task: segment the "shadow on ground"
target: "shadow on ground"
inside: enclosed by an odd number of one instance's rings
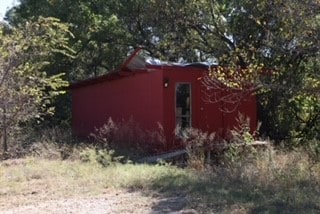
[[[182,175],[170,176],[166,175],[154,181],[144,192],[146,194],[152,194],[160,198],[159,202],[153,205],[152,210],[156,213],[248,213],[320,213],[320,191],[319,186],[304,182],[304,185],[299,184],[288,186],[284,188],[277,186],[262,186],[254,182],[250,182],[242,179],[232,179],[227,177],[202,175],[198,174],[193,176],[189,175]]]

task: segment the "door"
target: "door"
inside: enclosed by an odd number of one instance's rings
[[[176,127],[178,127],[183,128],[181,129],[187,128],[192,126],[192,116],[191,111],[192,113],[191,104],[191,84],[189,83],[178,83],[176,84],[175,93],[176,100],[175,105]]]

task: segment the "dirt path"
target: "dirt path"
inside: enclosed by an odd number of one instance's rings
[[[59,214],[71,214],[75,213],[80,214],[88,214],[121,213],[137,213],[141,214],[148,213],[196,213],[196,212],[184,209],[186,205],[186,199],[182,197],[162,198],[146,196],[138,192],[132,192],[118,191],[116,192],[106,193],[97,197],[83,198],[69,198],[56,200],[40,201],[26,205],[19,206],[14,208],[7,208],[3,207],[4,210],[0,210],[0,214]]]

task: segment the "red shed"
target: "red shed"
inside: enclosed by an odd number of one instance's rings
[[[192,127],[200,129],[204,131],[215,132],[221,136],[228,130],[238,125],[236,119],[239,112],[249,117],[251,121],[251,128],[254,129],[257,123],[256,112],[256,98],[252,95],[246,99],[231,113],[226,113],[221,111],[221,103],[206,102],[204,95],[204,88],[202,83],[202,79],[205,73],[208,72],[208,66],[199,63],[193,64],[148,63],[139,53],[140,50],[136,50],[123,64],[117,71],[95,78],[79,82],[71,85],[72,103],[72,129],[74,135],[82,137],[87,136],[94,131],[95,128],[100,126],[107,122],[108,118],[112,118],[115,121],[120,121],[132,119],[140,125],[143,129],[152,131],[158,129],[158,123],[163,126],[166,139],[166,150],[174,149],[175,145],[174,131],[177,125],[184,127]]]

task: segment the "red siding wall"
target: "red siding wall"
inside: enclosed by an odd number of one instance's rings
[[[157,122],[163,123],[163,97],[162,76],[161,72],[137,73],[127,77],[122,78],[76,88],[72,89],[72,113],[73,133],[78,136],[86,136],[92,132],[94,127],[98,127],[107,122],[109,117],[116,121],[132,119],[140,124],[142,128],[149,130],[156,129],[157,127]]]
[[[192,106],[192,127],[200,129],[205,132],[213,132],[222,137],[226,137],[226,131],[232,129],[238,125],[236,120],[238,116],[239,112],[251,118],[251,130],[256,129],[256,101],[255,96],[250,97],[247,101],[243,102],[233,113],[225,113],[220,110],[221,103],[210,103],[205,100],[204,91],[205,89],[202,84],[201,80],[206,69],[187,67],[180,67],[170,66],[164,68],[163,75],[164,79],[169,79],[169,87],[164,89],[164,94],[163,92],[164,100],[163,104],[164,106],[164,125],[168,142],[168,148],[171,149],[179,146],[174,137],[175,121],[175,85],[178,83],[190,83],[192,92],[191,98]]]
[[[111,117],[115,121],[132,119],[140,124],[143,129],[150,130],[158,130],[158,122],[163,125],[167,141],[167,146],[163,149],[170,150],[176,148],[180,144],[175,140],[174,131],[176,122],[175,107],[175,87],[177,83],[190,83],[192,92],[191,98],[192,108],[192,127],[198,128],[210,132],[215,132],[224,138],[227,129],[231,129],[237,125],[236,119],[239,111],[240,112],[251,118],[251,129],[254,130],[257,124],[256,111],[256,100],[254,96],[242,103],[236,111],[232,113],[224,113],[220,111],[220,103],[209,103],[205,101],[203,91],[206,89],[202,86],[201,79],[205,70],[200,68],[175,66],[148,66],[153,72],[144,72],[137,73],[133,72],[131,76],[121,78],[73,88],[72,93],[73,133],[78,136],[86,136],[94,130],[94,127],[99,127]],[[169,86],[164,89],[163,80],[169,80]]]
[[[176,122],[175,121],[176,118],[175,113],[175,88],[177,83],[191,83],[191,102],[192,126],[198,128],[203,128],[199,125],[203,122],[201,121],[202,117],[201,112],[199,112],[200,104],[201,106],[200,99],[201,99],[200,94],[200,90],[201,82],[200,77],[202,76],[203,70],[199,69],[191,68],[186,68],[174,66],[169,66],[164,68],[163,75],[164,79],[169,79],[169,87],[164,89],[164,124],[165,130],[167,137],[168,142],[167,142],[169,149],[180,145],[174,145],[179,142],[175,142],[174,131]]]

